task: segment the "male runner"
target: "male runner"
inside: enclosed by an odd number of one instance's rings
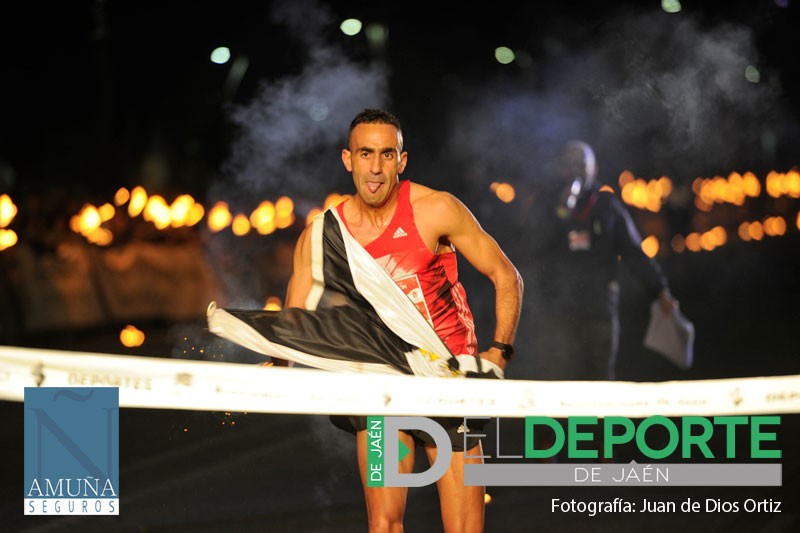
[[[479,357],[482,363],[478,368],[491,369],[500,375],[513,351],[512,345],[518,323],[522,296],[522,281],[517,271],[493,239],[483,230],[469,210],[451,194],[399,179],[407,164],[407,153],[403,151],[403,138],[399,120],[383,110],[366,109],[356,116],[350,126],[348,147],[342,150],[342,162],[353,177],[356,193],[337,207],[338,214],[349,232],[384,269],[414,303],[453,355]],[[481,453],[480,442],[469,450],[463,451],[463,431],[468,430],[450,420],[449,430],[454,446],[451,464],[438,484],[444,528],[449,532],[483,531],[484,487],[464,486],[463,471],[464,463],[481,463]],[[349,417],[346,422],[357,437],[358,460],[367,504],[370,532],[401,531],[408,489],[402,487],[368,487],[366,480],[366,433],[364,417]],[[494,284],[496,295],[496,327],[492,346],[479,354],[472,315],[457,273],[456,250]],[[313,283],[310,227],[300,236],[295,250],[294,270],[288,286],[286,307],[304,308]],[[410,473],[414,463],[415,438],[422,443],[431,464],[436,460],[436,447],[422,436],[403,433],[401,438],[411,451],[401,462],[400,472]]]

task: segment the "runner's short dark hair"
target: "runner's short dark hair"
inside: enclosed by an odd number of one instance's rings
[[[353,130],[360,124],[386,124],[394,126],[398,131],[402,151],[402,130],[399,119],[391,113],[381,109],[377,109],[367,108],[357,114],[350,124],[348,135],[348,143]]]

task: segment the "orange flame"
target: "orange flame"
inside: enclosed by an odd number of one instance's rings
[[[743,176],[743,186],[744,192],[746,196],[755,198],[760,196],[761,190],[761,183],[752,172],[746,172]]]
[[[175,228],[190,225],[188,224],[193,209],[196,204],[194,199],[189,194],[183,194],[175,198],[169,208],[170,212],[170,225]]]
[[[621,171],[618,181],[619,185],[621,189],[627,185],[633,182],[635,178],[632,172],[628,170]]]
[[[776,217],[769,217],[764,220],[763,225],[764,233],[769,236],[780,236],[785,234],[786,230],[786,220],[782,217],[778,216]]]
[[[686,236],[685,241],[685,245],[687,249],[693,252],[697,252],[701,250],[700,238],[700,234],[696,232],[693,232]]]
[[[128,213],[131,218],[135,217],[142,213],[147,203],[148,196],[143,187],[137,185],[131,192],[128,207]]]
[[[650,180],[646,180],[639,178],[635,178],[631,172],[626,170],[620,176],[619,181],[621,188],[621,197],[626,204],[632,205],[640,209],[646,209],[652,212],[659,212],[665,200],[672,193],[672,182],[668,177],[664,176],[658,179]]]
[[[99,209],[90,204],[85,204],[79,213],[71,217],[69,225],[71,230],[84,236],[90,242],[102,246],[108,246],[113,240],[113,235],[110,230],[101,227],[101,224],[113,217],[115,209],[110,204],[106,204]]]
[[[711,229],[709,233],[710,233],[716,246],[722,246],[726,244],[727,240],[727,233],[725,229],[721,226],[717,226]]]
[[[0,228],[4,228],[8,226],[15,217],[18,211],[17,207],[8,194],[0,195]]]
[[[143,213],[143,217],[145,220],[153,223],[157,229],[162,230],[170,226],[172,221],[171,210],[165,199],[159,195],[153,195],[148,200]]]
[[[18,241],[17,235],[15,231],[8,229],[0,229],[0,251],[13,247]]]
[[[84,204],[80,212],[72,217],[70,220],[70,228],[75,232],[86,236],[98,228],[99,228],[103,221],[96,207],[90,204]]]
[[[116,210],[110,203],[106,203],[98,208],[98,212],[102,221],[106,222],[110,220],[115,216]]]
[[[294,210],[294,203],[292,199],[286,196],[282,196],[277,200],[275,205],[276,213],[276,217],[275,224],[277,228],[284,229],[292,225],[295,221]]]
[[[501,201],[505,203],[509,203],[513,201],[516,195],[514,187],[510,184],[505,182],[498,185],[494,192]]]
[[[785,187],[786,194],[794,198],[800,198],[800,173],[797,169],[793,169],[787,173],[785,178],[786,182]]]
[[[276,227],[275,218],[276,220],[276,207],[271,201],[265,200],[253,211],[250,217],[250,223],[260,235],[268,235],[275,231]]]
[[[205,213],[205,209],[200,203],[194,203],[191,208],[188,214],[186,222],[187,226],[191,227],[195,225],[201,221]]]
[[[739,226],[737,232],[739,238],[743,241],[750,241],[751,237],[749,232],[749,228],[750,222],[742,222]]]
[[[647,256],[651,258],[655,257],[658,253],[659,249],[659,242],[657,237],[653,235],[650,235],[642,241],[641,246],[642,249]]]
[[[209,229],[213,232],[218,232],[230,225],[232,220],[232,216],[227,203],[223,201],[219,201],[213,206],[209,212],[207,221]]]
[[[249,233],[251,228],[251,225],[248,219],[245,215],[240,213],[235,216],[232,223],[232,232],[237,236],[243,236]]]
[[[761,240],[764,235],[763,226],[759,221],[755,221],[748,225],[748,234],[752,240]]]
[[[129,348],[141,346],[145,339],[145,333],[134,326],[129,324],[120,331],[120,340],[123,345],[124,346]]]
[[[124,204],[129,200],[131,196],[129,191],[124,187],[120,187],[122,188],[118,189],[114,196],[114,201],[115,205],[120,206]]]

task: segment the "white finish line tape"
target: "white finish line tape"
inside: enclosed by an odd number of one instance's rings
[[[0,346],[0,400],[23,401],[25,387],[48,386],[53,387],[118,386],[121,407],[276,413],[500,417],[553,416],[625,416],[633,418],[661,415],[668,416],[800,413],[800,375],[666,382],[543,381],[468,379],[337,373],[301,368],[264,367],[253,365],[21,348]]]

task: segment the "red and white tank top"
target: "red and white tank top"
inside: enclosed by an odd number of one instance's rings
[[[452,249],[444,253],[434,254],[426,245],[417,231],[410,199],[410,180],[400,181],[398,204],[392,219],[382,234],[364,247],[393,280],[408,296],[454,355],[477,354],[477,344],[473,316],[467,303],[465,291],[458,278],[456,253]],[[341,219],[345,220],[342,203],[337,206]]]

